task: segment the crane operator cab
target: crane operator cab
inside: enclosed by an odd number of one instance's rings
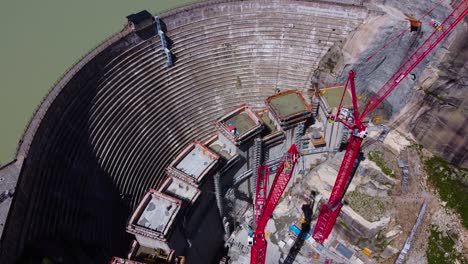
[[[367,137],[368,136],[368,132],[365,130],[363,130],[359,132],[358,128],[354,128],[353,132],[353,136],[359,137],[363,139]]]

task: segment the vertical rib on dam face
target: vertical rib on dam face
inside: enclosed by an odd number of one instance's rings
[[[215,131],[213,121],[245,102],[257,110],[263,106],[263,100],[274,93],[276,89],[309,89],[311,77],[321,58],[335,42],[343,40],[367,15],[366,7],[322,2],[298,1],[208,1],[174,10],[160,16],[167,28],[167,35],[176,64],[168,69],[158,36],[149,28],[139,32],[126,31],[105,42],[76,65],[57,83],[36,113],[23,137],[17,156],[24,160],[6,227],[2,235],[1,257],[10,263],[20,256],[50,256],[63,255],[70,259],[103,261],[113,255],[124,255],[129,241],[125,228],[130,212],[145,192],[162,184],[165,169],[179,151],[194,139],[203,140]]]

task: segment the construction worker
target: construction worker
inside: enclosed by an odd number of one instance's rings
[[[410,16],[410,17],[405,18],[410,22],[410,31],[413,32],[417,32],[421,30],[421,25],[422,25],[421,21],[415,18]]]

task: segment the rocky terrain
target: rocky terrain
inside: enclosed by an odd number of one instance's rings
[[[406,258],[408,263],[440,263],[433,260],[429,262],[430,245],[429,241],[435,239],[432,235],[436,229],[441,235],[436,241],[437,248],[448,248],[441,251],[448,256],[453,256],[453,261],[468,261],[468,230],[464,228],[459,213],[447,206],[447,202],[443,201],[434,187],[428,180],[428,173],[424,167],[424,163],[433,156],[428,150],[423,148],[393,129],[383,142],[376,142],[363,149],[366,159],[360,165],[345,197],[345,205],[334,229],[338,238],[349,242],[357,252],[366,246],[373,251],[372,258],[379,263],[394,263],[407,238],[411,231],[424,201],[428,203],[426,213],[413,241],[409,252]],[[313,190],[323,196],[328,197],[336,176],[343,153],[338,153],[327,161],[319,165],[308,174],[299,185],[303,191]],[[393,176],[386,175],[377,163],[369,159],[369,154],[378,151],[384,158],[385,165],[393,172]],[[402,169],[398,167],[397,160],[402,160],[411,174],[407,191],[402,189]],[[379,135],[377,127],[371,127],[371,137]],[[359,224],[369,231],[354,230]],[[453,241],[453,246],[447,245],[447,241]],[[292,194],[296,193],[293,188]]]
[[[468,147],[467,140],[468,128],[466,125],[468,121],[468,103],[468,41],[468,32],[465,25],[465,31],[460,31],[454,38],[440,62],[431,64],[423,73],[416,87],[418,94],[410,105],[418,105],[419,110],[417,113],[405,127],[405,129],[411,132],[415,139],[437,155],[441,156],[455,164],[465,167],[468,167]]]
[[[468,27],[466,18],[464,23],[460,23],[450,36],[437,47],[415,69],[387,98],[383,103],[383,107],[392,119],[392,126],[401,128],[404,133],[410,133],[415,140],[437,155],[441,156],[459,166],[468,167],[468,143],[466,135],[468,131],[467,123],[468,113],[466,109],[468,78]],[[430,19],[443,20],[451,11],[450,1],[425,0],[421,1],[407,1],[387,0],[383,6],[382,1],[373,1],[380,15],[372,16],[351,35],[345,43],[337,43],[321,61],[320,70],[315,73],[313,82],[320,87],[345,82],[349,70],[353,69],[357,73],[356,88],[361,95],[370,94],[376,92],[429,35],[434,30],[428,24]],[[421,32],[408,32],[376,54],[383,46],[408,27],[407,16],[422,17],[432,7],[436,8],[424,18]]]

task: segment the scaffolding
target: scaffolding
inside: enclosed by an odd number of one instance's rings
[[[303,148],[303,138],[305,126],[305,122],[300,122],[295,128],[295,143],[298,149],[298,150],[300,154]]]
[[[262,140],[260,137],[256,137],[254,141],[254,160],[252,172],[253,174],[253,184],[251,184],[251,189],[252,187],[251,193],[256,193],[256,185],[258,174],[256,168],[258,168],[262,163],[263,158],[262,147]]]

